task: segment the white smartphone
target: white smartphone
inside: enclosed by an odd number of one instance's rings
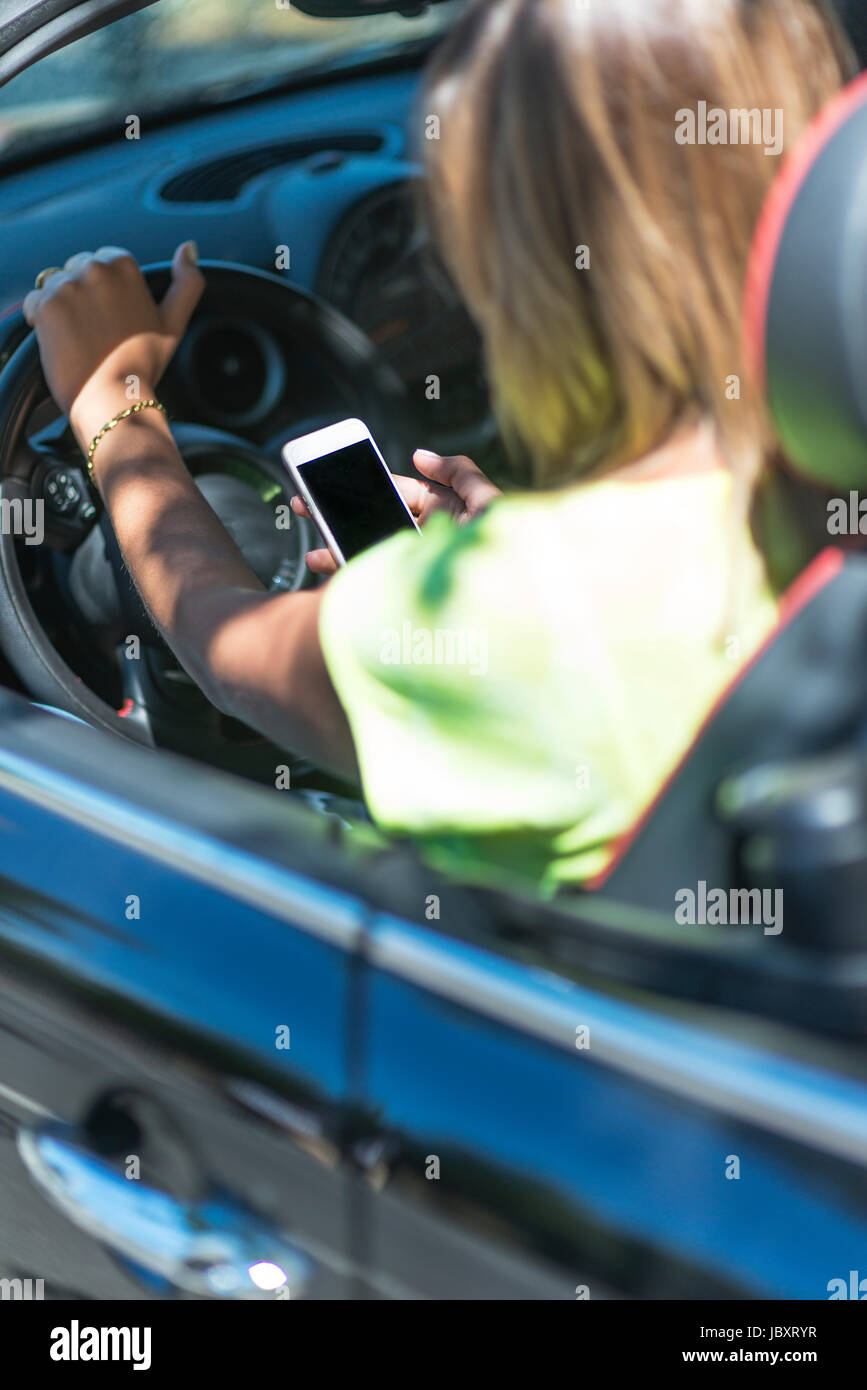
[[[339,565],[343,565],[370,546],[403,529],[420,529],[395,485],[386,463],[366,425],[360,419],[347,419],[287,442],[282,449],[283,461],[330,551]]]

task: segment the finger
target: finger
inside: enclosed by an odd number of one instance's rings
[[[180,245],[174,255],[172,266],[172,280],[169,288],[161,303],[161,313],[168,332],[176,339],[181,339],[204,289],[205,279],[198,267],[198,252],[194,242],[187,242]]]
[[[401,475],[392,475],[392,481],[413,514],[418,516],[430,501],[431,491],[426,484],[417,479]]]
[[[436,510],[445,510],[456,514],[463,509],[461,501],[451,489],[430,481],[395,475],[393,480],[410,510],[417,519],[424,521]]]
[[[43,310],[56,289],[74,280],[74,276],[65,270],[58,270],[52,274],[41,289],[30,291],[22,303],[22,312],[28,324],[32,326],[37,322]]]
[[[109,245],[100,248],[95,252],[94,259],[107,263],[118,260],[128,259],[134,263],[135,258],[129,250],[121,247]]]
[[[474,512],[481,510],[500,494],[500,490],[486,477],[473,461],[465,456],[441,456],[431,451],[420,449],[415,452],[414,461],[420,472],[443,486],[451,487],[462,500],[469,511]]]
[[[305,556],[305,561],[309,570],[314,574],[327,575],[334,574],[338,567],[334,558],[328,549],[323,548],[309,551]]]
[[[69,257],[64,264],[64,270],[74,275],[79,271],[85,268],[93,258],[92,252],[79,252]]]
[[[75,282],[76,275],[64,269],[54,273],[46,280],[42,289],[38,292],[41,297],[43,304],[48,302],[54,294],[58,292],[64,286]]]
[[[27,294],[22,303],[22,313],[25,320],[32,328],[38,320],[39,312],[43,304],[43,291],[34,289]]]
[[[290,506],[294,513],[300,517],[310,518],[311,514],[306,504],[300,496],[296,495],[290,499]]]

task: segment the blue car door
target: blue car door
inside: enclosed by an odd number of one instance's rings
[[[829,1298],[834,1281],[863,1266],[867,1239],[867,1095],[863,1057],[827,1040],[794,1043],[792,1031],[651,996],[604,989],[557,971],[531,944],[507,953],[507,943],[462,924],[461,936],[383,914],[369,925],[363,1103],[380,1143],[369,1146],[372,1259],[383,1276],[414,1296],[441,1298]]]
[[[336,883],[327,825],[279,795],[51,715],[4,694],[0,712],[0,1274],[14,1296],[41,1281],[45,1297],[353,1297],[366,1294],[354,1241],[352,1177],[344,1159],[352,1064],[353,984],[361,908],[349,888]]]

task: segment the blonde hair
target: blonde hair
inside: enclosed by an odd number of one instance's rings
[[[783,110],[786,151],[856,67],[838,25],[819,0],[475,0],[437,54],[426,85],[423,114],[427,116],[428,212],[437,245],[482,333],[494,402],[505,434],[525,446],[537,487],[558,486],[641,458],[694,415],[711,420],[747,506],[773,445],[763,411],[746,378],[741,353],[741,299],[748,252],[762,203],[781,162],[760,144],[681,144],[676,138],[678,116],[684,109]],[[580,246],[589,249],[589,269],[575,267]],[[740,378],[740,400],[726,397],[732,377]]]

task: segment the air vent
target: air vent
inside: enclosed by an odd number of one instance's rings
[[[288,140],[250,147],[227,154],[217,159],[185,169],[168,180],[161,190],[162,201],[174,203],[203,203],[235,200],[249,181],[271,169],[308,160],[323,161],[323,167],[331,167],[330,155],[338,159],[341,155],[380,153],[385,143],[384,136],[374,133],[340,133],[335,135]]]
[[[210,423],[226,428],[237,428],[258,423],[274,409],[284,389],[286,373],[282,353],[277,343],[267,331],[251,322],[207,315],[197,319],[185,336],[178,355],[178,362],[184,374],[191,399]]]

